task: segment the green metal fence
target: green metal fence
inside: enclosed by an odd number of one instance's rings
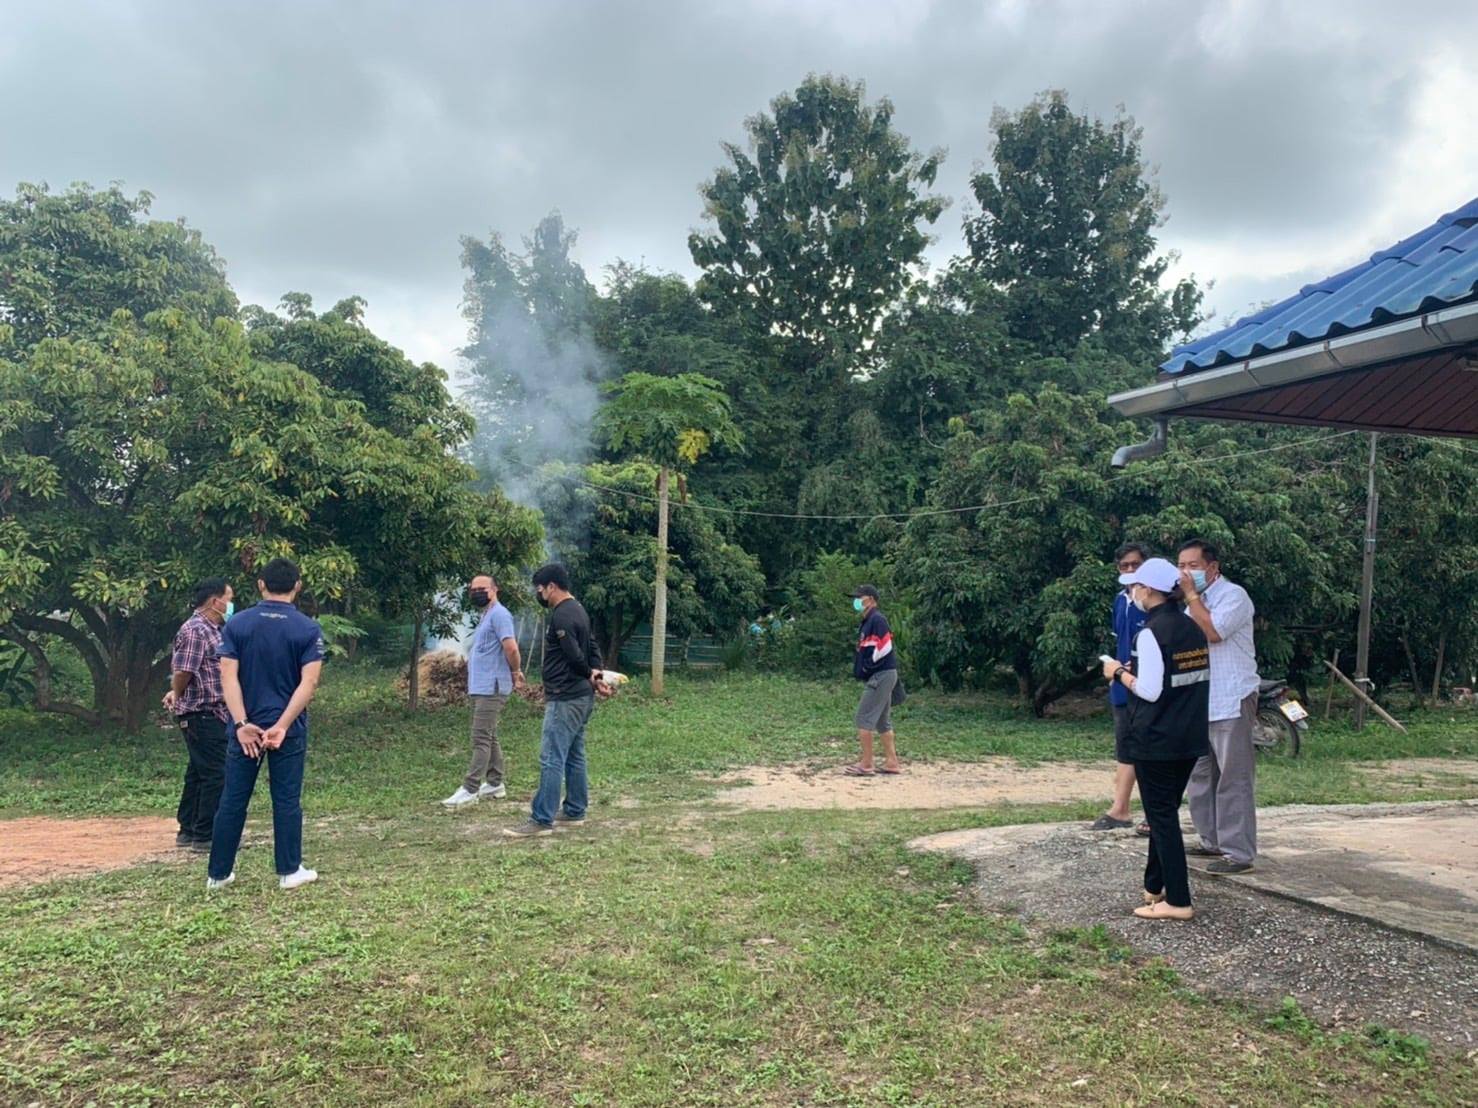
[[[682,668],[695,669],[716,669],[723,665],[723,647],[709,636],[696,636],[688,638],[676,638],[669,636],[665,645],[665,667],[670,670]],[[621,650],[619,664],[623,669],[638,670],[650,670],[653,655],[650,627],[643,627],[634,633]]]

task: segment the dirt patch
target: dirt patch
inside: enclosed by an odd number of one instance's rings
[[[1394,793],[1402,794],[1437,789],[1470,789],[1478,797],[1478,759],[1417,758],[1394,760],[1360,765],[1357,770],[1363,776],[1379,779],[1382,785]]]
[[[1037,804],[1110,798],[1114,763],[1059,762],[1025,766],[1011,758],[996,758],[974,763],[909,763],[899,776],[849,777],[842,765],[813,763],[755,767],[722,775],[717,781],[731,786],[718,792],[717,801],[758,810],[813,809],[947,809],[979,807],[997,803]]]
[[[0,888],[129,867],[144,861],[179,854],[173,843],[177,828],[174,819],[147,817],[71,819],[25,818],[0,822]]]

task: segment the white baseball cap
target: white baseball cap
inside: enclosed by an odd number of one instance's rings
[[[1164,593],[1170,593],[1180,581],[1180,570],[1164,558],[1151,558],[1143,563],[1135,572],[1122,575],[1118,578],[1120,584],[1125,586],[1140,584]]]

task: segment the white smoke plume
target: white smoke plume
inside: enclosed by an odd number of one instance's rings
[[[587,462],[594,453],[595,419],[601,403],[600,384],[608,375],[609,361],[592,338],[591,323],[598,295],[570,254],[576,238],[556,213],[545,218],[525,241],[522,255],[509,251],[495,233],[486,242],[464,237],[462,260],[468,274],[464,287],[463,313],[469,324],[469,344],[461,352],[465,361],[460,390],[478,422],[468,456],[488,484],[495,484],[516,501],[546,513],[546,532],[583,545],[589,524],[584,498],[550,494],[550,473]],[[559,557],[560,551],[550,542],[550,557]]]

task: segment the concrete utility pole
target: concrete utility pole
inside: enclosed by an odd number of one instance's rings
[[[1367,506],[1362,566],[1355,682],[1366,694],[1370,692],[1368,672],[1378,512],[1378,493],[1376,479],[1376,468],[1378,433],[1372,432],[1370,438],[1367,489]],[[1357,697],[1355,708],[1355,725],[1359,731],[1365,726],[1367,709],[1365,702]]]

